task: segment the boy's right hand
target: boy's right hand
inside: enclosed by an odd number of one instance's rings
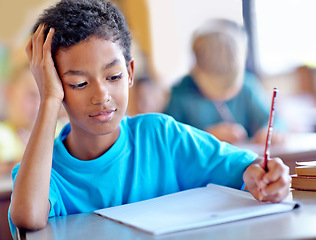
[[[290,192],[291,178],[289,174],[289,167],[284,164],[281,159],[277,158],[273,158],[268,160],[268,172],[264,171],[263,157],[258,157],[254,162],[247,167],[243,175],[243,179],[247,187],[247,189],[257,200],[264,201],[279,202],[286,198]]]
[[[43,24],[41,24],[31,38],[26,48],[26,52],[29,60],[31,70],[34,76],[39,90],[40,96],[42,101],[50,99],[56,99],[61,103],[64,97],[64,93],[61,81],[59,77],[52,58],[51,51],[51,47],[53,35],[55,30],[52,27],[49,31],[45,41],[45,36],[44,32],[46,28]]]
[[[244,141],[247,139],[247,133],[245,129],[242,125],[234,123],[224,122],[209,127],[206,131],[212,134],[220,140],[223,141],[233,144]]]

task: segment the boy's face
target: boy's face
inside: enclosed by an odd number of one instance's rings
[[[86,135],[88,134],[101,135],[107,134],[117,130],[126,110],[128,102],[128,92],[133,83],[133,73],[134,67],[132,61],[129,65],[129,68],[126,67],[126,61],[118,44],[102,39],[96,37],[92,37],[66,49],[59,49],[55,58],[57,69],[63,85],[65,95],[64,100],[64,105],[69,117],[70,122],[72,127],[72,131]]]

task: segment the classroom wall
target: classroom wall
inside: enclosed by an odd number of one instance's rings
[[[190,53],[190,42],[191,36],[195,28],[207,19],[215,17],[226,17],[242,23],[242,2],[239,0],[195,0],[193,5],[191,0],[136,0],[132,1],[128,0],[112,0],[120,5],[126,13],[126,16],[130,19],[132,29],[141,33],[136,36],[141,47],[150,57],[155,71],[163,85],[169,86],[173,84],[176,79],[187,72],[192,61]],[[18,46],[23,45],[28,37],[30,29],[35,20],[42,9],[56,2],[56,0],[24,0],[19,2],[10,0],[0,0],[0,43],[12,46]],[[134,7],[141,6],[141,9]]]
[[[31,28],[32,24],[37,17],[40,12],[42,8],[50,5],[57,1],[53,0],[25,0],[21,1],[13,0],[0,0],[0,43],[7,45],[11,45],[20,44],[29,33],[29,29]]]
[[[192,62],[191,47],[190,48],[191,36],[196,28],[205,21],[211,18],[226,18],[237,21],[242,24],[242,1],[238,0],[195,0],[193,5],[193,0],[148,0],[150,16],[153,47],[152,51],[154,64],[162,82],[162,83],[168,87],[178,80],[183,74],[187,73],[190,68]]]

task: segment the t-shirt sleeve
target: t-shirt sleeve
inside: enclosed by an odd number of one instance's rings
[[[16,228],[11,219],[11,204],[10,204],[8,212],[8,220],[11,233],[12,237],[13,237],[13,239],[16,234]],[[14,167],[12,171],[13,186],[14,188],[14,185],[16,177],[20,164],[20,163],[18,164]],[[12,199],[12,194],[11,197]]]
[[[61,199],[60,198],[60,194],[59,189],[57,185],[56,175],[57,175],[54,169],[52,169],[51,174],[50,184],[49,197],[50,206],[49,217],[53,217],[62,215],[61,210],[62,209],[60,203]]]
[[[50,188],[49,197],[50,206],[49,217],[52,217],[56,216],[56,206],[57,202],[56,198],[55,191]]]

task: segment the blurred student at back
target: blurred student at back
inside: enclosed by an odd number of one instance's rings
[[[184,76],[178,84],[172,88],[169,102],[165,110],[166,113],[172,116],[177,120],[204,130],[214,135],[221,140],[234,144],[248,141],[252,141],[256,143],[264,143],[266,136],[266,128],[268,124],[272,92],[271,95],[267,94],[257,78],[252,73],[245,71],[245,67],[247,52],[247,34],[243,27],[234,22],[224,19],[214,19],[209,21],[196,31],[194,36],[192,48],[196,59],[195,65],[187,76]],[[275,129],[272,142],[277,143],[284,141],[282,134],[278,133],[278,129],[283,129],[281,121],[276,117],[274,125]]]
[[[154,112],[159,113],[163,112],[164,109],[168,100],[167,94],[167,90],[160,84],[159,85],[159,80],[149,63],[150,61],[147,54],[142,50],[135,38],[131,38],[133,39],[131,50],[133,58],[137,63],[135,66],[135,71],[134,84],[130,91],[129,101],[128,108],[126,114],[130,116],[134,116],[139,114],[150,113]]]
[[[136,78],[134,83],[133,90],[131,90],[131,102],[129,106],[127,114],[131,116],[138,115],[136,114],[152,113],[154,112],[159,113],[163,112],[167,99],[167,94],[165,90],[161,86],[155,82],[148,76],[143,76],[145,77]]]
[[[0,172],[3,173],[10,172],[14,165],[21,160],[24,151],[32,129],[35,122],[40,102],[40,98],[37,86],[31,71],[27,62],[26,63],[14,69],[12,76],[5,86],[5,118],[0,123]]]

